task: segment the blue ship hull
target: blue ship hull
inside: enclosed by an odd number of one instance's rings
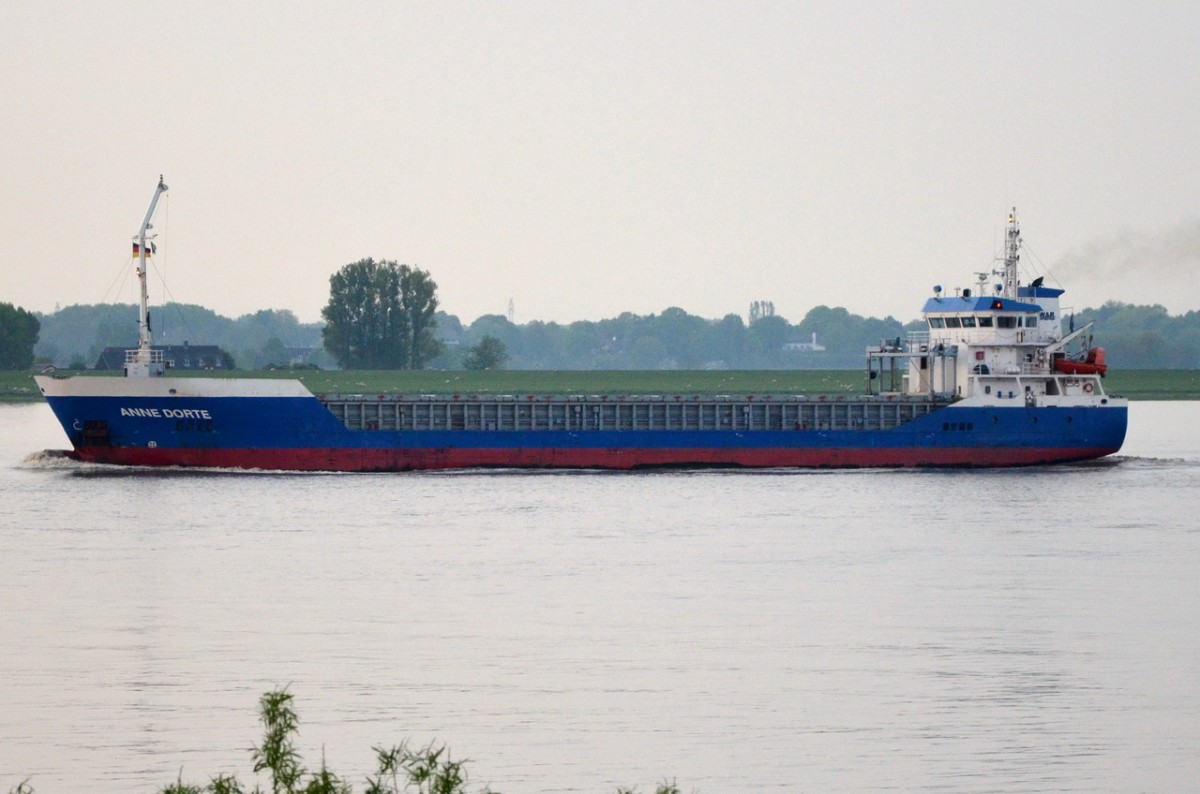
[[[89,461],[142,465],[210,466],[296,470],[381,471],[482,467],[636,468],[654,466],[847,467],[980,466],[1030,465],[1095,458],[1118,451],[1124,440],[1128,414],[1124,402],[1099,406],[976,406],[951,403],[890,429],[661,429],[657,430],[475,429],[356,430],[347,428],[314,396],[189,397],[55,396],[46,396],[71,440],[76,458]]]

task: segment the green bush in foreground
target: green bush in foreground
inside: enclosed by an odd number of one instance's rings
[[[318,771],[307,771],[294,742],[298,729],[298,718],[292,707],[293,695],[285,689],[264,693],[259,702],[259,711],[264,730],[262,744],[252,748],[253,773],[268,772],[271,780],[270,794],[353,794],[352,786],[322,764]],[[419,794],[468,794],[466,760],[453,761],[446,747],[433,742],[423,747],[412,747],[405,741],[388,749],[374,746],[378,765],[375,777],[369,776],[362,794],[399,794],[404,791]],[[207,786],[199,786],[183,782],[181,773],[177,781],[160,790],[160,794],[265,794],[261,788],[245,789],[235,776],[221,774],[211,779]],[[34,794],[33,788],[27,779],[10,790],[8,794]],[[656,788],[656,794],[680,794],[675,783],[663,782]],[[618,788],[616,794],[636,794],[636,789]],[[495,794],[486,787],[479,794]]]
[[[352,786],[326,767],[323,759],[320,770],[308,771],[294,743],[298,731],[298,718],[292,706],[294,696],[285,689],[265,693],[259,700],[260,720],[264,729],[262,744],[252,748],[253,773],[268,772],[271,781],[270,794],[352,794]],[[452,760],[445,747],[432,743],[424,747],[414,748],[403,742],[389,749],[374,747],[378,763],[377,776],[368,777],[364,794],[395,794],[412,791],[422,794],[467,794],[467,777],[463,761]],[[218,775],[203,787],[185,783],[181,779],[161,790],[162,794],[248,794],[235,776]],[[490,794],[490,789],[484,788],[480,794]],[[262,794],[257,786],[250,791]]]

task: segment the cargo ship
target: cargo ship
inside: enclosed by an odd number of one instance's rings
[[[67,456],[85,462],[127,465],[361,472],[486,468],[634,469],[652,467],[986,467],[1038,465],[1101,458],[1121,449],[1127,428],[1127,401],[1104,391],[1104,349],[1092,347],[1091,324],[1064,331],[1059,289],[1019,280],[1021,238],[1015,210],[1009,215],[1003,263],[977,275],[971,286],[948,293],[936,286],[921,311],[923,330],[867,346],[862,395],[607,395],[313,394],[298,380],[173,376],[161,350],[153,347],[148,311],[146,259],[154,244],[148,233],[158,200],[168,187],[160,180],[132,248],[140,285],[138,347],[126,352],[123,376],[37,376],[37,384],[71,441]]]

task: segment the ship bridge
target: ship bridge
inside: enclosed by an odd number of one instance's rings
[[[952,295],[944,294],[941,286],[934,287],[934,296],[925,301],[921,314],[926,326],[903,342],[893,339],[867,351],[869,366],[876,361],[883,384],[909,395],[926,394],[960,399],[975,398],[987,402],[1016,399],[1037,405],[1045,398],[1102,399],[1103,389],[1099,379],[1104,370],[1102,351],[1098,363],[1067,355],[1066,346],[1076,341],[1086,345],[1090,356],[1090,338],[1085,336],[1090,326],[1064,334],[1060,305],[1064,290],[1044,285],[1040,276],[1028,284],[1019,284],[1018,267],[1021,239],[1014,214],[1009,216],[1008,243],[1003,269],[978,273],[973,287],[956,289]],[[897,383],[897,367],[904,366],[903,383]]]

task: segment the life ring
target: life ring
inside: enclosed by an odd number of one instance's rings
[[[1088,394],[1092,393],[1094,388],[1093,384],[1089,383],[1085,383],[1083,386],[1083,391]]]

